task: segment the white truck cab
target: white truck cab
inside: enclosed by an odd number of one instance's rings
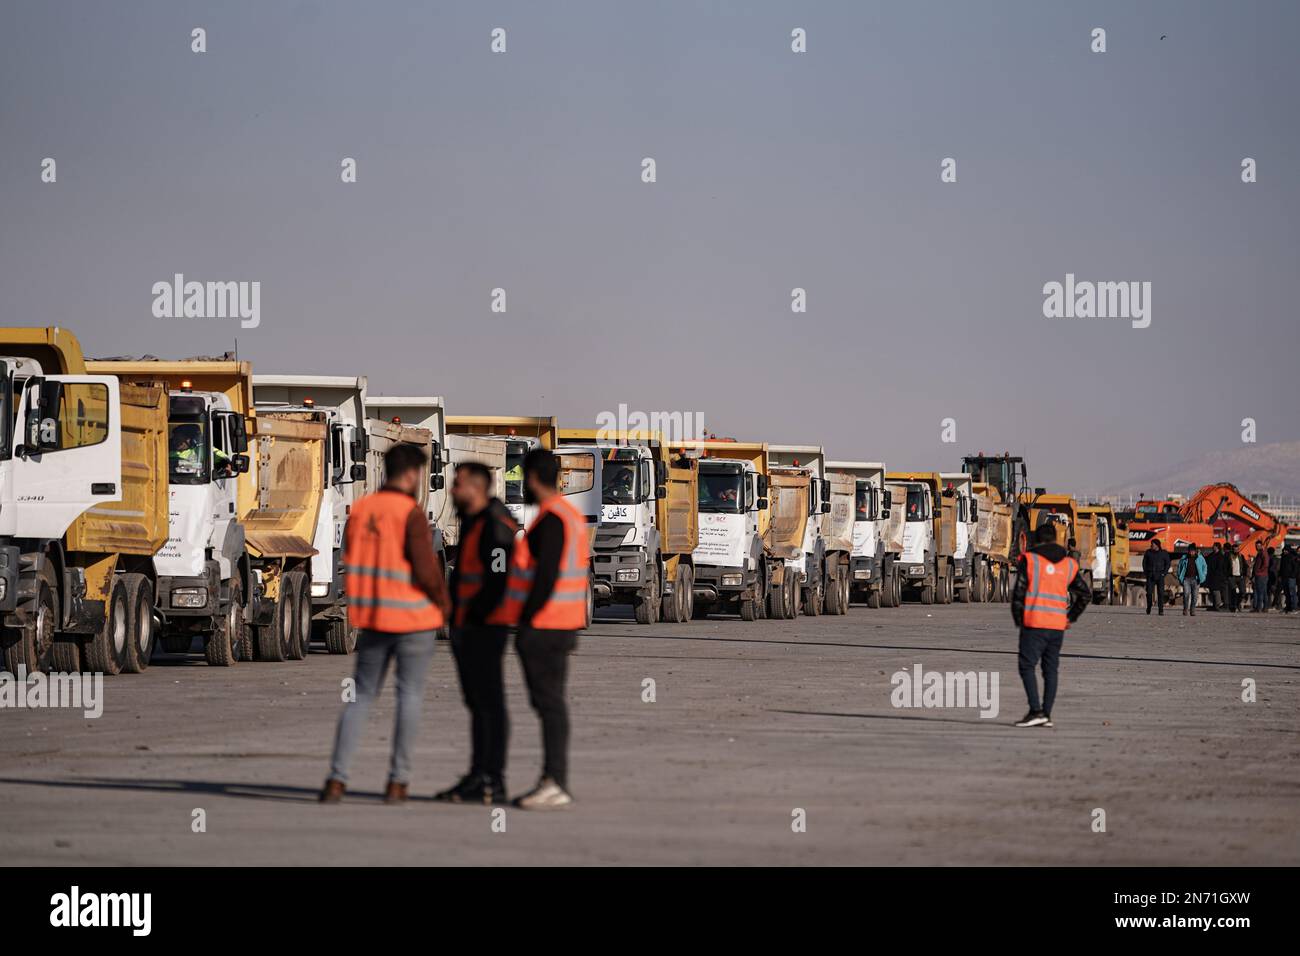
[[[886,529],[891,513],[892,495],[883,482],[887,466],[882,462],[850,461],[832,461],[827,463],[828,471],[852,475],[855,480],[853,547],[850,559],[850,574],[853,593],[872,607],[896,606],[898,597],[893,555],[888,552]]]
[[[953,555],[955,596],[958,601],[969,602],[975,555],[975,537],[978,524],[978,503],[973,491],[972,476],[965,472],[949,472],[940,474],[945,496],[951,494],[956,500],[956,518]]]
[[[934,504],[929,485],[918,481],[902,481],[894,483],[899,494],[897,502],[903,509],[902,542],[896,564],[903,585],[916,584],[924,580],[932,573],[934,548],[933,515]]]
[[[766,560],[759,514],[767,507],[768,477],[758,471],[752,460],[741,458],[707,457],[701,459],[699,467],[699,544],[694,553],[696,601],[708,606],[737,606],[743,617],[761,617],[761,608],[766,596]]]

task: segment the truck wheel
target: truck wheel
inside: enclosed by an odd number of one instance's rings
[[[662,601],[661,585],[658,565],[656,561],[651,566],[651,578],[643,592],[634,599],[634,610],[637,623],[642,624],[650,624],[658,620],[660,605]]]
[[[823,571],[823,575],[816,585],[811,585],[806,588],[800,588],[795,598],[802,597],[802,613],[806,616],[818,616],[822,614],[832,589]]]
[[[673,593],[669,596],[661,596],[660,620],[669,623],[678,623],[684,620],[683,595],[682,591],[683,581],[683,566],[679,564],[674,573],[673,586]]]
[[[765,605],[767,618],[777,620],[784,618],[786,583],[788,579],[788,569],[783,573],[782,584],[774,589],[769,585]]]
[[[879,609],[882,605],[882,592],[887,582],[879,582],[879,586],[868,589],[866,603],[869,609]]]
[[[301,644],[301,659],[305,659],[310,653],[313,634],[312,620],[313,609],[310,580],[308,574],[300,574],[299,579],[299,584],[295,599],[298,619],[297,634]]]
[[[848,614],[851,601],[851,585],[848,566],[841,564],[838,568],[838,579],[840,594],[840,600],[835,614],[842,616]]]
[[[0,635],[0,642],[3,646],[3,666],[9,673],[17,675],[19,666],[24,667],[29,674],[51,668],[58,672],[59,661],[54,659],[55,631],[58,619],[56,594],[46,572],[42,571],[37,579],[37,592],[31,617],[26,624],[15,628],[4,628]],[[71,650],[65,653],[76,660],[70,672],[80,671],[78,645],[70,640],[64,642]]]
[[[335,655],[349,655],[355,650],[356,640],[356,630],[352,628],[346,618],[331,618],[326,621],[322,630],[322,638],[328,653]]]
[[[306,575],[301,572],[292,572],[285,577],[284,585],[290,609],[290,632],[288,654],[290,660],[302,660],[306,658],[310,647],[310,595],[306,583]],[[302,633],[306,624],[306,633]]]
[[[594,584],[592,579],[589,574],[586,595],[586,604],[584,622],[584,629],[591,627],[594,621],[595,600],[594,593]]]
[[[936,589],[934,583],[925,583],[920,590],[920,603],[924,605],[931,605],[935,603],[936,593]]]
[[[127,594],[127,606],[129,610],[129,636],[124,671],[128,673],[141,673],[148,667],[155,644],[154,609],[153,587],[149,579],[142,574],[130,573],[124,576]]]
[[[786,615],[785,619],[792,620],[798,617],[801,597],[799,584],[792,574],[787,579],[784,609]]]
[[[231,579],[229,587],[229,600],[227,606],[216,622],[214,630],[205,643],[204,652],[207,663],[212,666],[231,666],[240,659],[240,637],[243,626],[242,592],[238,576]]]
[[[695,613],[694,580],[694,571],[692,566],[688,565],[684,568],[683,617],[684,622],[694,619]]]
[[[945,572],[939,583],[939,590],[937,596],[939,604],[949,604],[953,603],[954,597],[954,585],[953,566],[949,565],[945,567]]]
[[[740,618],[744,621],[754,621],[758,618],[757,601],[752,598],[742,598],[738,603],[738,610]]]
[[[281,580],[279,594],[273,609],[271,623],[256,627],[257,656],[263,661],[283,661],[288,660],[292,651],[295,617],[293,611],[292,593],[287,575]]]
[[[101,625],[84,645],[83,660],[84,669],[90,672],[98,672],[108,675],[118,675],[126,664],[127,646],[130,636],[130,611],[127,599],[127,590],[122,578],[115,574],[108,591],[104,619]]]

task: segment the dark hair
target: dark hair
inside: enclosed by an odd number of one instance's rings
[[[491,472],[483,463],[475,461],[468,461],[457,464],[455,469],[458,474],[462,472],[481,480],[487,489],[491,490],[492,482],[492,476]]]
[[[538,447],[528,452],[523,461],[522,465],[525,477],[532,474],[543,487],[553,489],[557,487],[559,474],[559,460],[550,450]]]
[[[413,470],[419,470],[427,463],[429,459],[426,453],[419,447],[409,444],[396,444],[384,453],[384,466],[387,479],[391,480]]]
[[[1056,537],[1056,533],[1054,524],[1050,522],[1044,522],[1038,526],[1035,532],[1035,542],[1038,544],[1046,544],[1055,543]]]
[[[1198,551],[1199,549],[1198,545],[1192,542],[1189,546],[1189,551],[1194,552]]]

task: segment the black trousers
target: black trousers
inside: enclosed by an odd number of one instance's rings
[[[1059,662],[1065,631],[1039,628],[1021,628],[1019,638],[1018,668],[1027,696],[1030,710],[1036,712],[1041,710],[1050,715],[1057,692],[1058,682]],[[1043,696],[1040,700],[1037,684],[1036,668],[1041,664],[1043,678]]]
[[[563,788],[568,790],[568,755],[570,726],[565,693],[569,656],[576,647],[577,632],[521,627],[516,638],[516,648],[523,668],[532,706],[540,717],[544,755],[543,775],[551,778]]]
[[[1145,583],[1146,590],[1147,608],[1149,612],[1153,605],[1153,593],[1155,597],[1158,610],[1163,611],[1165,605],[1163,589],[1163,577],[1159,582],[1153,581],[1148,579]]]
[[[453,629],[451,635],[452,649],[456,663],[464,701],[471,715],[471,773],[501,778],[504,772],[509,726],[505,701],[503,675],[503,655],[508,635],[507,628],[499,626],[469,626]]]

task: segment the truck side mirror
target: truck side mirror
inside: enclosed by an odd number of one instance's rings
[[[769,500],[765,497],[759,497],[756,502],[756,509],[761,511],[763,510],[767,510],[769,506]]]
[[[234,413],[229,415],[230,423],[230,432],[232,444],[232,451],[236,453],[245,453],[248,448],[248,440],[245,422],[242,415]]]
[[[663,498],[666,495],[662,488],[668,482],[668,467],[666,461],[655,461],[655,477],[656,485],[661,487],[657,492],[657,497]]]
[[[823,500],[821,504],[821,513],[825,514],[831,512],[831,502],[827,500]]]
[[[442,449],[441,444],[435,440],[431,442],[430,453],[431,469],[440,473],[446,463],[442,458]],[[440,484],[433,490],[438,490],[443,486]]]
[[[231,460],[233,468],[234,474],[244,474],[248,473],[250,466],[250,460],[248,455],[243,453],[234,454]]]
[[[26,425],[26,453],[31,454],[60,448],[62,443],[61,424],[57,416],[62,397],[62,383],[42,379],[34,379],[32,399],[28,409]]]
[[[350,443],[349,452],[352,461],[357,462],[363,462],[368,452],[368,442],[364,433],[359,433],[359,436]]]
[[[351,465],[349,473],[352,481],[364,481],[367,477],[367,469],[365,463],[355,463]]]
[[[769,484],[768,483],[768,476],[764,475],[758,475],[757,477],[757,493],[760,498],[765,497],[768,493]]]
[[[430,490],[436,492],[443,489],[445,481],[444,476],[440,470],[431,473],[430,484]]]

